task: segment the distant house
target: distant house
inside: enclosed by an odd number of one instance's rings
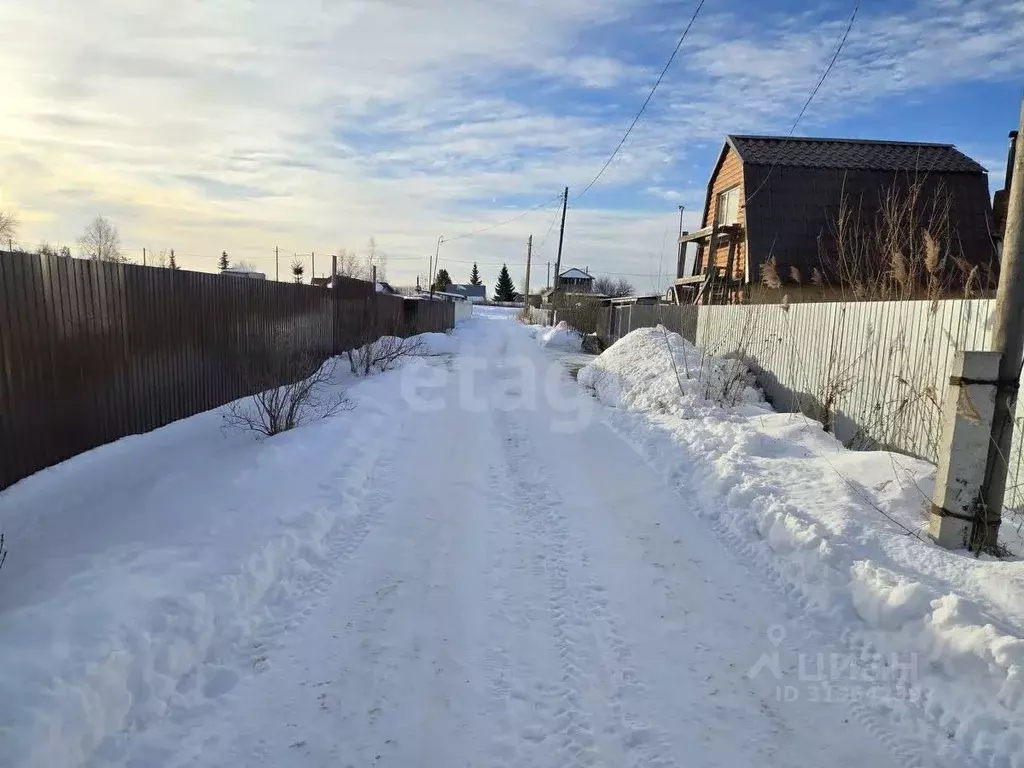
[[[310,285],[317,287],[324,287],[329,288],[331,284],[331,277],[312,277],[310,280]]]
[[[447,293],[456,293],[462,295],[474,304],[486,302],[486,285],[458,284],[450,284],[447,289]]]
[[[593,288],[594,278],[586,271],[575,268],[571,268],[556,276],[556,289],[574,293],[593,293]]]
[[[993,214],[985,168],[950,145],[885,141],[729,135],[708,182],[700,229],[680,235],[676,279],[668,294],[681,303],[778,301],[781,291],[795,301],[831,296],[852,267],[846,254],[856,236],[866,244],[876,235],[882,211],[900,208],[910,213],[906,219],[917,223],[916,242],[921,242],[924,230],[934,225],[957,252],[944,262],[948,280],[964,282],[975,265],[988,281],[997,268],[993,243]],[[891,280],[893,252],[872,242],[858,257],[859,282]],[[687,254],[687,245],[695,244],[697,253]],[[940,210],[947,212],[942,223],[937,223]],[[772,288],[774,299],[766,296],[766,288]]]
[[[545,289],[540,295],[540,301],[542,305],[549,305],[556,290],[560,291],[563,295],[578,294],[596,295],[593,290],[594,278],[587,271],[576,268],[571,268],[555,276],[555,287]]]
[[[252,279],[266,279],[265,273],[260,272],[241,266],[230,266],[222,270],[221,269],[221,274]]]

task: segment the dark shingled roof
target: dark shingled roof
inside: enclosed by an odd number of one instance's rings
[[[846,139],[730,135],[727,140],[739,154],[745,165],[769,165],[811,168],[831,168],[890,171],[914,171],[950,173],[984,173],[986,169],[951,145],[943,144]]]

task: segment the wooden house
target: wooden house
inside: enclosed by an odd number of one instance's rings
[[[993,214],[986,169],[951,145],[882,141],[731,135],[726,139],[708,183],[700,230],[680,234],[676,281],[670,292],[679,303],[712,303],[769,300],[764,294],[766,264],[772,279],[795,300],[827,299],[830,288],[841,291],[842,271],[837,265],[837,223],[845,210],[847,228],[869,233],[876,228],[880,209],[913,194],[913,206],[923,223],[939,198],[946,202],[944,225],[957,250],[948,263],[984,266],[989,280],[996,269],[993,242]],[[887,255],[876,254],[879,263],[861,267],[871,280],[885,280]],[[695,253],[686,253],[688,244],[695,244]]]

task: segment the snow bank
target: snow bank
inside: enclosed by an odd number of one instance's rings
[[[564,321],[560,321],[557,325],[543,328],[537,333],[536,337],[542,347],[571,352],[580,352],[582,344],[582,335]]]
[[[453,355],[458,353],[459,349],[459,340],[450,334],[436,333],[426,333],[411,337],[410,341],[419,342],[421,354],[428,355]]]
[[[178,719],[212,706],[234,687],[244,669],[258,668],[276,637],[299,619],[368,530],[375,508],[365,493],[380,452],[398,437],[404,405],[400,372],[349,383],[348,394],[356,409],[259,442],[249,433],[223,429],[219,410],[196,415],[143,435],[126,438],[88,452],[24,480],[0,493],[0,525],[11,551],[0,578],[0,765],[38,768],[122,764],[129,740],[161,721]],[[157,755],[133,764],[164,765],[171,756]],[[419,357],[409,365],[429,365]]]
[[[762,404],[764,399],[754,386],[754,377],[740,360],[704,355],[680,335],[659,327],[636,330],[619,340],[578,374],[580,383],[594,390],[599,399],[610,404],[646,412],[677,413],[706,405],[710,401],[730,406],[743,403]]]
[[[911,695],[877,703],[879,715],[894,719],[911,710],[940,727],[982,765],[1024,767],[1024,563],[948,552],[933,545],[924,533],[935,467],[897,453],[848,451],[814,421],[799,415],[774,413],[759,405],[748,385],[715,403],[700,399],[710,392],[700,381],[707,376],[712,396],[740,373],[733,362],[713,359],[701,368],[698,351],[674,334],[646,328],[627,335],[579,374],[579,380],[610,408],[606,420],[704,516],[743,559],[757,565],[779,588],[795,597],[828,635],[845,644],[851,654]]]

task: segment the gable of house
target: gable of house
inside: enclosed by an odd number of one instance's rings
[[[571,268],[557,276],[562,280],[585,281],[592,281],[594,278],[586,272],[577,268]]]
[[[738,225],[742,229],[745,224],[745,190],[742,160],[736,150],[728,142],[721,152],[709,182],[701,228],[709,227],[716,223]],[[723,272],[727,269],[729,260],[730,237],[719,237],[715,242],[702,247],[700,258],[703,269],[713,265]],[[732,277],[742,277],[745,271],[746,251],[745,237],[736,237],[732,265]]]

